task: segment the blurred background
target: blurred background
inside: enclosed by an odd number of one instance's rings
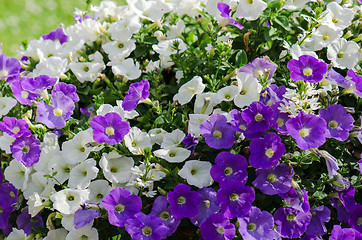
[[[4,53],[11,57],[16,57],[16,51],[24,40],[38,39],[41,35],[46,34],[64,24],[66,26],[74,23],[74,13],[75,9],[86,10],[86,5],[85,0],[0,0],[0,41],[3,45],[3,53]],[[102,0],[93,0],[92,5],[98,5]]]

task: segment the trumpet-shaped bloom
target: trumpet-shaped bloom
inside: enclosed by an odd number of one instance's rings
[[[167,201],[168,201],[170,205],[171,213],[177,218],[181,218],[185,217],[192,218],[196,217],[198,213],[198,206],[201,200],[200,193],[193,191],[191,191],[191,187],[185,184],[179,184],[174,187],[174,192],[169,192],[167,195]]]
[[[311,56],[307,55],[303,55],[299,57],[299,60],[293,59],[290,60],[287,65],[288,69],[291,71],[290,75],[291,79],[295,81],[302,80],[307,81],[311,83],[319,82],[323,79],[323,75],[327,72],[327,64],[323,62],[319,61],[315,58]]]
[[[221,213],[216,213],[207,218],[200,227],[201,233],[203,239],[224,240],[233,239],[235,235],[235,228],[234,224],[230,223],[229,219],[226,217]]]
[[[126,94],[122,103],[122,106],[125,111],[130,111],[134,110],[139,102],[146,99],[149,95],[149,91],[150,85],[148,81],[144,79],[139,82],[135,83],[132,83],[129,87],[128,93]]]
[[[9,58],[4,54],[0,54],[0,80],[7,78],[7,81],[10,82],[14,80],[15,80],[16,77],[19,77],[21,66],[18,60],[14,58]]]
[[[40,141],[33,135],[29,135],[27,136],[22,136],[17,138],[13,143],[10,148],[11,148],[12,156],[18,161],[23,163],[26,167],[30,167],[34,165],[35,163],[39,161],[40,153],[41,152],[40,145]]]
[[[272,120],[273,115],[273,111],[271,107],[264,105],[261,101],[257,101],[252,103],[251,104],[247,109],[242,112],[242,117],[245,121],[247,124],[248,131],[253,132],[263,132],[269,129],[270,127],[270,123],[273,119]]]
[[[197,216],[191,219],[190,219],[193,224],[197,226],[199,226],[210,216],[220,211],[220,206],[217,201],[217,194],[214,189],[210,188],[201,188],[203,189],[199,189],[200,197],[201,195],[201,200],[199,204],[199,210]]]
[[[133,218],[126,221],[125,227],[127,232],[131,235],[132,239],[145,240],[160,240],[164,238],[165,238],[167,230],[168,230],[161,218],[157,216],[151,215],[145,215],[144,213],[140,212],[136,214],[135,214]]]
[[[22,136],[30,135],[31,133],[29,129],[29,127],[25,120],[21,119],[17,119],[13,117],[4,117],[3,120],[3,122],[0,122],[0,129],[10,135],[11,137],[16,138]]]
[[[194,96],[203,92],[205,88],[205,86],[202,82],[202,78],[198,76],[196,76],[191,79],[191,80],[187,82],[179,88],[178,92],[173,98],[174,102],[175,101],[177,100],[181,105],[187,104],[186,103],[190,102],[193,97]]]
[[[290,207],[281,207],[275,212],[274,216],[275,222],[278,226],[278,231],[281,236],[285,238],[297,238],[301,236],[306,230],[311,220],[311,213],[308,212],[306,213]]]
[[[211,163],[206,161],[191,160],[186,162],[182,169],[178,172],[178,175],[185,179],[189,185],[193,185],[199,188],[206,187],[210,186],[213,182],[213,178],[212,180],[210,173],[210,170],[212,166]]]

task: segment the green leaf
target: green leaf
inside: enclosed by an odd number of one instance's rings
[[[144,46],[140,45],[139,44],[135,50],[134,49],[134,54],[136,58],[138,58],[142,56],[146,53],[146,48]]]
[[[239,51],[236,55],[236,65],[238,68],[242,66],[243,66],[248,63],[246,52],[243,50],[239,50]]]
[[[273,20],[275,21],[275,22],[286,30],[289,31],[291,30],[288,18],[285,16],[279,16]]]

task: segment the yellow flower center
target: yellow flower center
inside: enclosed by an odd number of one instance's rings
[[[254,231],[256,228],[256,224],[252,223],[249,223],[247,226],[247,230],[250,231]]]
[[[224,173],[224,174],[228,176],[229,175],[233,173],[233,172],[232,168],[229,167],[225,168]]]
[[[235,201],[239,199],[239,195],[235,193],[232,193],[229,197],[229,198],[231,201]]]
[[[26,91],[22,91],[21,93],[21,97],[25,99],[27,99],[29,95],[30,94]]]
[[[259,113],[255,115],[254,119],[259,122],[260,121],[264,120],[263,119],[263,115]]]
[[[325,35],[321,38],[325,41],[329,40],[329,36]]]
[[[20,130],[20,128],[16,126],[17,127],[14,127],[12,131],[13,131],[14,134],[17,134]]]
[[[339,19],[337,18],[333,18],[332,21],[334,23],[338,23],[339,21]]]
[[[107,127],[105,132],[106,132],[107,135],[114,135],[114,133],[115,129],[112,127]]]
[[[213,137],[217,139],[221,138],[222,136],[222,132],[217,130],[216,129],[213,133]]]
[[[216,229],[218,233],[223,234],[224,234],[224,229],[220,226]]]
[[[313,70],[310,68],[308,67],[303,69],[303,74],[306,76],[311,76],[313,74]]]
[[[74,199],[75,199],[73,195],[68,195],[67,198],[68,201],[74,201]]]
[[[56,107],[53,111],[54,116],[61,116],[63,111],[61,109],[57,108]]]
[[[277,178],[277,176],[271,173],[267,176],[267,180],[271,183],[275,182]]]
[[[119,204],[115,206],[115,211],[118,212],[123,212],[125,208],[125,206],[121,204]]]
[[[30,151],[30,147],[27,145],[25,145],[22,149],[23,154],[24,153],[28,153]]]
[[[335,120],[333,120],[329,122],[328,125],[330,128],[337,128],[338,124]]]
[[[280,118],[278,118],[277,121],[278,126],[281,127],[284,125],[284,120]]]
[[[359,217],[357,220],[357,225],[362,225],[362,217]]]
[[[305,137],[309,136],[310,129],[304,128],[302,128],[299,132],[301,137]]]
[[[185,204],[186,202],[186,198],[182,196],[180,196],[177,200],[178,204]]]
[[[296,217],[295,215],[291,213],[292,214],[288,214],[287,216],[287,220],[292,221],[294,221]]]
[[[165,220],[169,219],[170,215],[168,212],[162,212],[159,217],[163,220]]]
[[[143,228],[142,229],[142,233],[147,236],[151,235],[152,233],[152,229],[150,227],[146,226]]]
[[[8,71],[4,69],[0,71],[0,77],[3,77],[8,75]]]
[[[337,58],[342,58],[344,54],[340,52],[338,53],[337,54]]]
[[[204,201],[206,208],[210,208],[210,201],[208,200],[204,200]]]
[[[274,153],[274,151],[270,148],[265,151],[265,155],[270,158],[273,157]]]

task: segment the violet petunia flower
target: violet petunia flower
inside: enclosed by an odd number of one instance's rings
[[[201,135],[205,138],[206,143],[209,147],[217,149],[225,148],[229,148],[233,146],[235,141],[234,132],[233,128],[231,126],[227,121],[227,119],[224,115],[215,113],[210,116],[208,120],[203,121],[200,127],[200,131]]]
[[[231,180],[224,183],[217,193],[217,199],[221,207],[221,211],[224,215],[230,219],[237,217],[241,217],[245,215],[252,207],[251,203],[255,200],[255,193],[252,187],[242,185],[236,180]]]
[[[219,15],[226,19],[227,23],[228,24],[233,25],[240,29],[242,29],[245,27],[241,25],[234,19],[234,18],[230,16],[231,8],[226,3],[220,2],[217,5],[218,10],[222,13]]]
[[[230,116],[232,119],[230,122],[230,123],[235,131],[243,133],[244,136],[249,139],[252,140],[252,139],[261,137],[264,135],[265,131],[259,131],[253,132],[249,131],[248,127],[247,126],[247,122],[243,119],[242,115],[242,111],[236,110],[238,109],[234,109],[230,111]]]
[[[34,78],[27,77],[23,77],[20,79],[23,89],[32,93],[37,94],[41,94],[43,90],[50,89],[56,84],[57,81],[57,78],[50,78],[49,76],[45,75],[41,75]]]
[[[286,123],[286,127],[289,135],[293,137],[297,143],[298,147],[303,150],[306,150],[310,148],[317,148],[325,143],[325,133],[327,130],[327,124],[325,120],[319,117],[312,114],[307,114],[302,111],[298,113],[297,117],[289,119]]]
[[[311,220],[311,213],[305,213],[296,209],[289,207],[280,207],[274,214],[274,219],[277,226],[278,224],[278,231],[282,238],[297,238],[301,236],[306,230]]]
[[[325,134],[326,139],[327,138],[334,138],[340,141],[344,141],[348,138],[349,134],[349,132],[353,127],[354,118],[349,114],[348,114],[346,109],[341,105],[339,104],[337,105],[333,104],[335,105],[331,105],[326,109],[320,109],[319,112],[320,117],[324,119],[327,123],[327,130]]]
[[[315,83],[320,81],[323,79],[323,75],[327,72],[327,64],[321,61],[320,61],[312,56],[306,55],[301,55],[298,60],[294,59],[292,59],[288,62],[287,66],[290,71],[291,71],[290,75],[291,79],[295,81],[302,80],[312,83]]]
[[[184,217],[193,218],[197,216],[199,209],[199,205],[201,198],[200,193],[199,193],[195,191],[191,191],[191,187],[185,184],[179,184],[174,187],[174,192],[169,192],[167,195],[167,201],[169,202],[170,206],[171,213],[177,218],[181,218],[180,219]]]
[[[14,141],[10,147],[12,154],[13,157],[18,161],[23,163],[26,167],[30,167],[32,166],[39,161],[40,154],[41,150],[40,145],[40,141],[33,135],[29,135],[27,136],[23,136],[19,137]]]
[[[34,100],[36,100],[37,97],[41,96],[40,94],[36,94],[24,89],[22,86],[21,82],[20,80],[16,80],[11,82],[11,85],[10,85],[15,98],[22,104],[25,105],[32,105],[31,101]]]
[[[114,112],[110,112],[104,116],[98,115],[92,118],[90,124],[93,131],[93,137],[96,142],[101,143],[105,142],[110,145],[114,145],[119,143],[123,140],[125,135],[129,132],[130,128],[129,123],[122,120],[121,116]]]
[[[240,66],[239,72],[244,72],[249,73],[254,75],[254,77],[260,80],[270,80],[273,76],[276,70],[277,66],[275,63],[273,63],[266,59],[262,58],[256,58],[251,62],[241,67]]]
[[[252,207],[250,211],[247,214],[240,218],[238,218],[239,225],[239,229],[238,229],[244,240],[249,240],[270,239],[274,239],[275,234],[273,229],[274,225],[274,220],[273,215],[266,211],[262,211],[258,208]]]
[[[220,206],[217,201],[217,194],[214,189],[205,187],[197,191],[200,193],[201,199],[199,205],[198,215],[190,220],[194,225],[199,226],[210,216],[220,211]]]
[[[132,83],[129,87],[128,93],[126,94],[122,103],[122,106],[125,111],[131,111],[135,109],[140,101],[147,99],[150,94],[149,91],[150,85],[148,81],[144,79],[139,82],[135,83]]]
[[[317,207],[310,210],[312,217],[310,223],[307,228],[306,233],[307,234],[317,236],[317,235],[322,236],[327,233],[327,230],[324,223],[329,222],[331,213],[328,207],[327,207],[323,205],[318,207]]]
[[[168,230],[164,223],[161,219],[160,217],[151,215],[145,215],[144,213],[140,212],[136,214],[135,214],[133,218],[126,221],[125,228],[127,232],[131,235],[132,239],[143,240],[160,240],[165,238],[166,236],[165,234]]]
[[[275,102],[275,103],[271,105],[271,107],[273,111],[273,119],[276,120],[271,122],[271,127],[275,129],[278,133],[282,135],[286,135],[288,134],[285,123],[290,119],[289,114],[285,112],[281,112],[278,108],[281,106],[279,105],[283,102]]]
[[[347,72],[347,76],[349,76],[354,84],[353,88],[353,92],[359,97],[361,98],[362,96],[362,76],[357,75],[352,69],[349,69]]]
[[[28,213],[28,209],[26,208],[25,207],[22,211],[22,212],[18,217],[16,221],[17,224],[20,229],[24,230],[24,231],[27,235],[31,234],[31,230],[35,230],[36,227],[44,227],[44,224],[42,219],[40,215],[36,215],[36,216],[32,218],[30,214]]]
[[[185,148],[189,150],[193,153],[197,144],[198,144],[198,139],[193,135],[189,133],[188,133],[186,137],[182,140],[182,143],[186,144],[185,145],[184,149]]]
[[[181,221],[181,219],[180,218],[176,218],[175,216],[171,214],[170,208],[168,205],[167,198],[163,196],[158,196],[155,200],[152,206],[152,209],[149,215],[158,216],[162,219],[165,225],[168,229],[166,233],[167,236],[171,236],[176,230]]]
[[[5,230],[3,229],[7,228],[10,223],[9,222],[10,217],[11,215],[11,211],[7,211],[2,209],[1,208],[0,206],[0,229]]]
[[[4,54],[0,54],[0,80],[5,79],[7,78],[7,82],[11,82],[15,80],[19,77],[20,73],[21,66],[18,60],[14,58],[9,58]]]
[[[64,33],[63,28],[60,27],[53,31],[52,31],[48,34],[41,35],[44,40],[53,40],[51,41],[59,40],[60,44],[67,42],[68,38],[68,36]]]
[[[351,82],[347,80],[347,79],[337,72],[332,68],[333,69],[328,70],[325,78],[330,81],[334,84],[339,86],[343,88],[347,88],[350,87],[351,83]]]
[[[355,240],[355,231],[351,228],[342,228],[342,227],[338,225],[334,225],[332,230],[331,235],[329,238],[329,240]]]
[[[2,211],[9,211],[9,212],[13,211],[13,204],[15,204],[17,200],[18,196],[18,191],[13,184],[9,183],[10,182],[6,182],[0,185],[0,200],[1,198],[0,205],[0,209],[2,209]]]
[[[93,111],[94,111],[94,107],[89,107],[91,108],[80,108],[81,115],[82,114],[90,117],[91,116]]]
[[[67,96],[62,92],[58,91],[59,92],[52,92],[51,97],[52,105],[49,105],[43,101],[37,103],[39,117],[39,121],[45,124],[47,127],[61,129],[66,125],[66,121],[70,118],[73,113],[74,108],[75,110],[75,105],[72,99]]]
[[[279,160],[285,152],[285,147],[280,138],[277,134],[271,132],[266,134],[263,139],[254,139],[251,141],[250,148],[249,163],[252,167],[256,168],[260,168],[267,169],[277,165]]]
[[[247,160],[241,155],[237,154],[233,155],[232,153],[228,152],[220,152],[215,159],[215,165],[212,166],[210,173],[213,179],[217,182],[219,182],[220,186],[224,183],[231,180],[237,180],[240,184],[245,185],[248,177],[247,167],[248,165]]]
[[[17,119],[14,117],[4,117],[3,120],[3,122],[0,122],[0,131],[1,129],[4,133],[5,132],[12,137],[15,138],[22,136],[31,135],[31,130],[30,132],[29,127],[25,120],[21,119]]]
[[[269,129],[270,125],[270,123],[273,119],[272,120],[273,115],[273,111],[270,106],[267,106],[263,104],[263,103],[259,101],[254,101],[256,102],[251,103],[249,107],[242,112],[242,116],[245,121],[246,121],[247,125],[248,131],[253,132],[264,132]]]
[[[260,99],[259,101],[266,105],[270,106],[274,104],[275,102],[279,102],[283,100],[284,98],[283,96],[286,92],[286,88],[287,87],[283,86],[278,87],[277,85],[273,84],[270,85],[270,86],[264,89],[260,92]]]
[[[282,193],[278,194],[283,198],[285,202],[288,206],[303,212],[309,212],[310,208],[307,192],[303,189],[301,189],[297,183],[293,181],[292,182],[292,186],[287,193]]]
[[[289,191],[292,185],[292,175],[294,174],[293,170],[287,164],[283,163],[269,169],[258,169],[256,173],[256,178],[252,184],[256,187],[260,189],[264,194],[271,195],[285,193]]]
[[[99,202],[98,204],[92,203],[88,203],[81,205],[81,208],[77,210],[74,214],[74,228],[77,229],[81,228],[92,222],[93,220],[101,215],[97,205],[99,205]],[[92,207],[94,207],[97,209],[92,209]]]
[[[221,213],[217,213],[210,216],[202,223],[200,227],[201,233],[202,238],[206,240],[206,239],[221,240],[226,240],[233,239],[235,235],[235,228],[234,224],[230,223],[229,219],[226,217]]]
[[[351,213],[348,222],[349,226],[353,227],[355,229],[361,233],[362,233],[362,206],[361,204],[357,204],[354,209]]]
[[[77,90],[75,85],[71,84],[67,84],[63,82],[60,82],[55,85],[55,90],[52,91],[52,93],[57,92],[59,91],[64,93],[64,95],[65,95],[73,100],[73,102],[77,102],[79,101],[79,97],[75,90]]]
[[[119,227],[123,227],[128,219],[132,218],[134,215],[142,209],[142,201],[140,197],[136,195],[131,195],[131,193],[128,189],[120,188],[115,188],[110,191],[110,193],[103,198],[101,203],[104,209],[108,210],[108,217],[110,224]]]

